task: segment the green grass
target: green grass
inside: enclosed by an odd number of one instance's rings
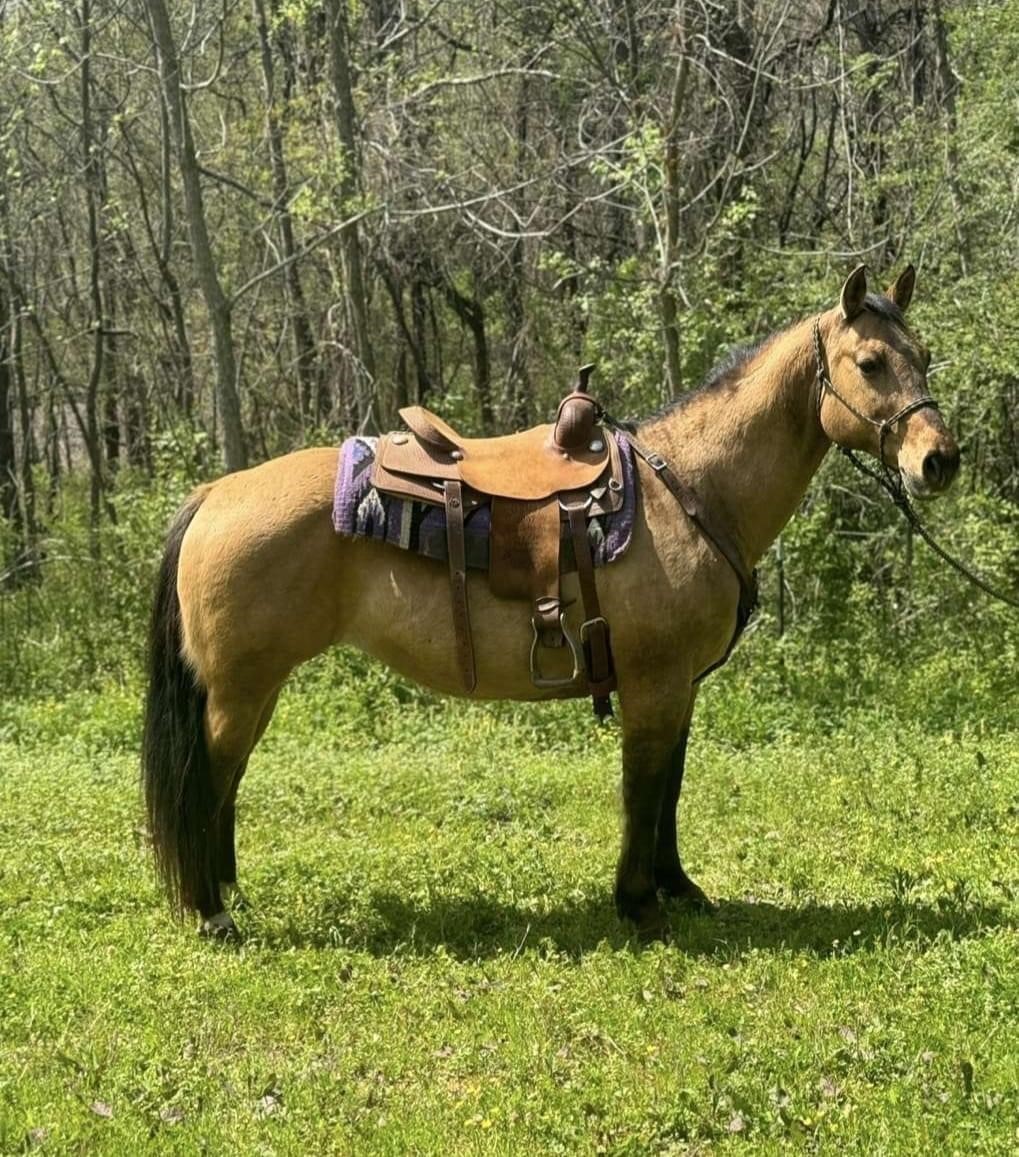
[[[829,736],[815,726],[736,743],[717,724],[740,706],[711,692],[691,749],[682,828],[688,869],[721,904],[714,918],[673,913],[671,944],[641,947],[616,922],[609,895],[618,840],[618,731],[596,731],[580,707],[450,711],[412,695],[400,707],[391,739],[381,732],[386,713],[313,683],[288,695],[243,784],[240,845],[242,879],[252,903],[241,948],[207,944],[171,921],[154,885],[139,818],[133,692],[7,705],[0,718],[0,1152],[107,1153],[591,1152],[695,1154],[709,1151],[1009,1154],[1019,1146],[1017,1018],[1019,739],[1007,729],[927,731],[922,722],[852,716]]]

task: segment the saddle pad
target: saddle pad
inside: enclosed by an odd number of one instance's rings
[[[340,448],[333,507],[333,523],[335,532],[346,537],[364,537],[388,543],[439,561],[447,559],[445,512],[441,506],[410,501],[380,493],[370,484],[378,439],[358,436],[346,440]],[[619,451],[624,485],[622,507],[617,511],[588,520],[588,533],[595,567],[606,565],[621,558],[631,543],[636,506],[637,477],[630,442],[614,433]],[[468,568],[488,570],[491,511],[487,502],[465,514],[465,542]],[[563,570],[575,570],[567,522],[561,525]]]

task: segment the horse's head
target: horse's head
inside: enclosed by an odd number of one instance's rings
[[[828,378],[818,400],[819,417],[825,434],[838,445],[867,452],[882,459],[886,466],[898,469],[909,492],[916,497],[930,497],[948,488],[959,466],[959,448],[926,389],[930,352],[911,332],[903,316],[914,290],[915,272],[910,265],[883,295],[868,293],[865,268],[861,265],[848,277],[842,289],[839,306],[821,318],[815,332],[822,369],[826,361]]]

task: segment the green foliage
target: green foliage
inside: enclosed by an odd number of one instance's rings
[[[672,945],[641,949],[616,922],[608,899],[617,840],[618,727],[593,728],[588,706],[450,705],[347,650],[323,655],[293,676],[241,792],[241,875],[255,903],[241,950],[210,949],[170,923],[152,883],[135,786],[148,604],[166,525],[191,486],[215,473],[209,349],[191,277],[177,188],[160,189],[158,98],[126,61],[152,61],[144,28],[116,16],[97,24],[92,76],[103,135],[102,253],[118,388],[143,399],[153,472],[120,469],[108,492],[117,520],[91,526],[86,478],[37,470],[40,576],[19,570],[0,600],[0,1151],[692,1153],[713,1150],[1004,1153],[1016,1148],[1015,978],[1019,619],[949,570],[834,456],[783,535],[784,632],[780,637],[778,555],[763,562],[761,611],[731,663],[700,691],[684,805],[684,855],[722,907],[715,920],[674,913]],[[467,427],[479,421],[473,347],[443,295],[456,286],[484,311],[494,410],[509,413],[512,358],[524,358],[532,417],[542,419],[581,360],[598,363],[598,396],[621,417],[663,404],[660,289],[675,289],[684,386],[694,385],[723,351],[832,304],[846,264],[863,254],[880,277],[910,258],[921,268],[911,320],[935,354],[931,384],[964,448],[957,491],[923,513],[954,552],[1007,588],[1018,573],[1019,241],[1012,214],[1019,149],[1019,3],[944,5],[949,55],[941,63],[928,10],[920,39],[859,44],[877,5],[816,35],[793,19],[776,30],[756,108],[742,107],[753,68],[726,69],[779,11],[751,5],[760,27],[708,26],[685,39],[696,66],[679,122],[681,234],[673,257],[664,254],[665,143],[676,48],[670,6],[645,6],[625,53],[608,6],[442,6],[405,25],[362,3],[348,7],[362,157],[337,148],[321,5],[291,0],[273,10],[278,98],[299,247],[336,225],[338,186],[355,176],[364,234],[381,418],[412,390],[406,333],[418,329],[434,405]],[[74,14],[49,1],[14,7],[0,29],[6,113],[0,130],[3,269],[20,277],[72,393],[89,379],[88,247],[83,242]],[[248,7],[198,8],[188,38],[189,110],[206,169],[207,208],[223,284],[235,288],[278,259],[278,219]],[[340,253],[325,243],[300,261],[323,405],[299,405],[285,279],[268,279],[235,307],[246,420],[259,455],[340,437],[349,372]],[[36,449],[82,456],[59,411],[65,400],[22,309],[7,298]],[[172,344],[169,291],[151,249],[164,200],[197,389],[193,413],[175,410],[183,352]],[[228,51],[215,86],[202,87],[221,31]],[[507,283],[520,259],[522,319],[513,317]],[[4,523],[0,559],[16,558],[24,542]]]
[[[190,487],[177,473],[168,475],[164,485],[151,487],[146,479],[122,474],[115,501],[119,519],[115,525],[104,525],[98,537],[99,558],[92,554],[93,537],[88,520],[84,478],[67,479],[40,543],[42,580],[0,592],[0,694],[12,696],[62,695],[81,688],[130,683],[137,685],[143,659],[151,593],[166,526]]]

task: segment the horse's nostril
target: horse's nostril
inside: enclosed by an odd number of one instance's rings
[[[922,468],[924,477],[928,484],[935,485],[940,483],[943,467],[943,457],[939,452],[935,451],[927,454],[924,458]]]
[[[932,451],[925,456],[922,468],[924,477],[929,485],[942,487],[947,486],[954,477],[959,465],[959,453],[957,448],[949,452]]]

